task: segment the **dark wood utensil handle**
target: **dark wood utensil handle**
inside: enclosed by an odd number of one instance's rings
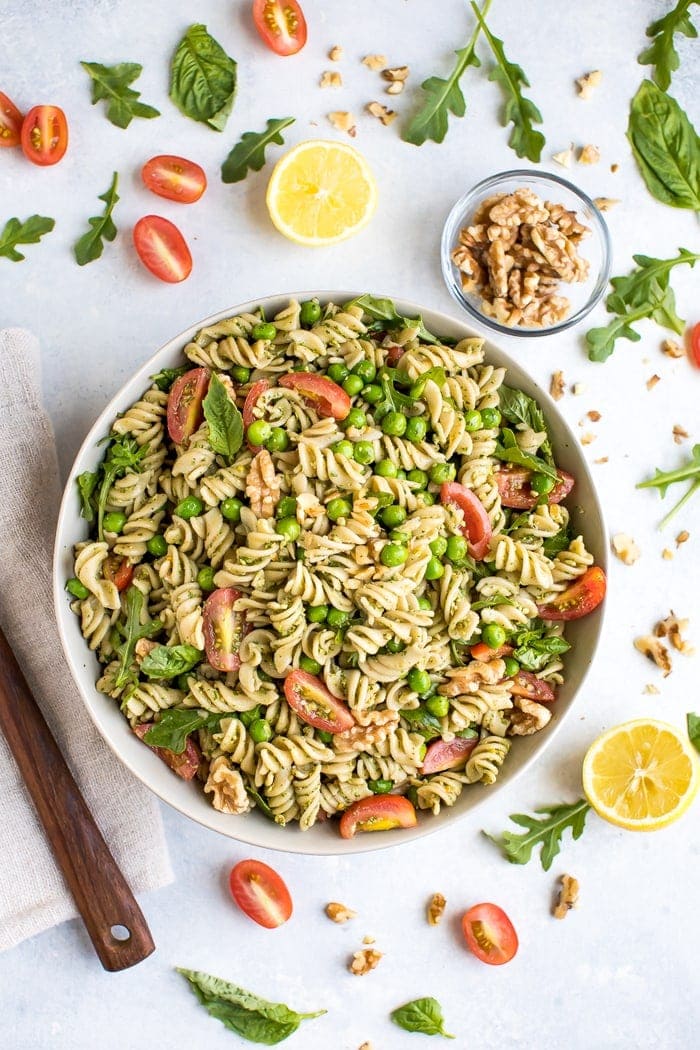
[[[4,634],[0,628],[0,726],[17,763],[40,818],[59,867],[72,894],[103,967],[110,971],[124,970],[143,960],[153,952],[155,946],[145,919],[126,881],[102,836],[43,716]]]

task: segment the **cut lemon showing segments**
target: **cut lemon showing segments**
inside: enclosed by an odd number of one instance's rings
[[[614,824],[629,830],[652,831],[666,826],[680,817],[692,803],[700,785],[700,762],[686,734],[673,725],[658,720],[636,720],[622,724],[601,735],[588,750],[583,763],[583,787],[590,804],[601,817]]]
[[[337,243],[355,234],[368,223],[376,207],[377,193],[374,177],[365,160],[353,147],[339,142],[319,140],[311,140],[299,144],[286,153],[276,164],[268,185],[266,201],[271,220],[280,232],[297,243],[309,246],[322,246]]]

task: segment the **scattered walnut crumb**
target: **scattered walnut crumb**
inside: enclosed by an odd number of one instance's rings
[[[594,70],[575,80],[578,90],[578,96],[585,100],[591,97],[592,93],[602,80],[602,72],[599,70]]]
[[[616,173],[619,169],[619,164],[617,163],[613,163],[610,165],[610,169],[611,173]]]
[[[575,396],[581,396],[587,389],[585,384],[578,382],[572,385],[572,394]]]
[[[642,636],[634,639],[634,647],[648,659],[654,663],[663,672],[663,676],[666,677],[671,673],[672,667],[671,659],[667,648],[663,643],[653,636]]]
[[[405,82],[409,74],[409,67],[407,66],[387,68],[382,70],[382,77],[388,81],[397,82],[395,81]]]
[[[330,61],[337,62],[342,59],[344,52],[342,46],[338,45],[334,45],[328,52],[328,57]]]
[[[647,390],[650,391],[659,383],[661,378],[658,374],[654,374],[647,380],[646,385]]]
[[[662,558],[665,560],[672,560],[675,554],[668,548],[664,548],[662,551]]]
[[[356,137],[356,120],[353,114],[347,111],[333,111],[327,115],[329,120],[336,130],[346,132],[352,137]]]
[[[596,439],[596,435],[590,432],[585,432],[581,437],[581,444],[585,446],[592,444]]]
[[[150,639],[144,638],[140,638],[136,643],[134,648],[136,661],[139,665],[142,661],[153,649],[157,647],[158,643]]]
[[[600,412],[596,410],[590,410],[587,414],[587,418],[592,422],[598,422],[602,417]]]
[[[327,904],[325,911],[327,916],[335,923],[342,924],[355,917],[357,913],[351,909],[340,903],[336,902],[331,902]]]
[[[359,1046],[359,1050],[373,1050],[372,1045],[367,1041]]]
[[[678,618],[671,609],[668,617],[658,622],[655,626],[654,631],[654,635],[659,638],[668,638],[674,649],[686,655],[692,655],[695,649],[686,641],[682,637],[682,633],[687,630],[689,622],[688,618]]]
[[[662,341],[661,348],[663,353],[668,356],[676,359],[685,357],[685,350],[683,346],[675,340],[667,338]]]
[[[385,126],[389,125],[397,118],[397,113],[376,101],[374,101],[367,104],[366,108],[368,113],[377,118]]]
[[[612,537],[611,543],[613,551],[620,560],[626,565],[632,565],[639,559],[641,552],[639,547],[633,538],[623,533],[619,533]]]
[[[573,907],[577,907],[579,896],[579,883],[576,878],[567,874],[561,875],[561,888],[559,892],[558,900],[552,912],[553,916],[558,919],[563,919]]]
[[[572,164],[574,156],[574,145],[572,142],[567,149],[556,153],[552,155],[552,159],[558,164],[566,168],[570,168]]]
[[[609,211],[616,205],[620,203],[619,199],[604,197],[594,197],[594,202],[600,211],[605,212]]]
[[[429,925],[436,926],[440,923],[446,906],[446,898],[440,893],[434,893],[427,906],[427,920]]]
[[[676,540],[676,544],[678,548],[689,540],[690,536],[688,530],[683,530],[677,535]]]
[[[596,459],[594,461],[595,464],[600,465],[605,464],[609,462],[609,458],[608,456],[604,456]]]
[[[374,944],[377,939],[370,935],[365,935],[362,940],[362,943],[366,945],[370,945]]]
[[[354,953],[348,967],[349,971],[354,975],[364,975],[376,968],[384,954],[372,948],[365,948]]]
[[[368,54],[362,60],[362,64],[363,64],[370,69],[376,71],[386,67],[387,63],[387,56],[382,54]]]
[[[321,76],[320,81],[320,88],[338,88],[342,87],[342,78],[340,73],[336,71],[324,71]]]
[[[676,444],[680,444],[689,437],[688,433],[684,428],[679,425],[674,425],[673,430],[674,441]]]
[[[393,81],[386,87],[386,93],[394,96],[399,94],[403,91],[404,87],[404,81]]]
[[[579,163],[590,165],[598,163],[601,155],[598,147],[591,144],[587,144],[580,149],[578,160]]]
[[[564,396],[565,390],[565,382],[563,373],[560,369],[552,374],[550,385],[550,395],[555,401],[559,401]]]
[[[645,685],[643,692],[644,695],[660,695],[660,691],[653,683],[649,683]]]

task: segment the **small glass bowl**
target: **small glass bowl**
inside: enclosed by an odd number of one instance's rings
[[[493,331],[508,335],[527,337],[539,337],[563,331],[579,323],[604,296],[609,280],[611,261],[611,245],[609,232],[600,211],[588,196],[565,179],[542,171],[512,170],[494,175],[478,183],[455,204],[446,221],[441,238],[441,261],[444,280],[451,295],[472,318]],[[575,211],[578,219],[590,228],[591,233],[580,242],[579,253],[590,262],[587,281],[576,283],[560,282],[558,293],[568,298],[571,304],[570,313],[563,319],[548,327],[508,326],[483,313],[479,293],[462,291],[460,272],[451,259],[452,251],[458,242],[460,230],[471,224],[473,215],[483,200],[498,193],[511,193],[525,186],[543,199],[562,204],[568,210]]]

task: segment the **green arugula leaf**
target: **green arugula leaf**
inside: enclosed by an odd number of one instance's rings
[[[151,746],[164,748],[178,754],[183,753],[187,745],[187,739],[194,732],[201,728],[217,728],[223,715],[219,714],[207,714],[195,709],[186,710],[171,708],[162,712],[158,721],[148,731],[144,736],[144,742]]]
[[[214,451],[232,460],[243,444],[244,430],[241,413],[228,395],[227,388],[216,373],[212,373],[207,394],[203,403],[204,416],[209,426],[209,444]]]
[[[521,423],[538,433],[544,432],[547,436],[540,448],[540,452],[547,462],[553,465],[554,461],[547,423],[541,408],[537,402],[520,390],[503,385],[499,389],[499,400],[501,414],[510,422],[516,424]]]
[[[568,525],[553,536],[546,538],[543,542],[543,552],[550,558],[562,551],[568,549],[572,539],[570,528]]]
[[[700,753],[700,715],[690,712],[688,712],[686,716],[688,734],[690,741],[696,750]]]
[[[237,83],[237,64],[208,32],[204,24],[192,24],[178,45],[171,63],[170,98],[183,114],[194,120],[204,123],[216,131],[223,131],[233,106]]]
[[[533,128],[533,123],[542,123],[542,116],[536,105],[522,94],[522,88],[531,86],[522,68],[518,65],[509,61],[505,54],[502,40],[492,35],[485,22],[482,14],[472,0],[471,7],[490,46],[497,64],[489,75],[489,79],[500,84],[504,90],[506,98],[501,122],[505,126],[511,122],[513,126],[508,144],[514,150],[518,157],[525,157],[534,162],[539,162],[545,141],[544,135]]]
[[[122,129],[126,129],[135,117],[150,119],[160,116],[160,111],[139,101],[140,93],[129,87],[141,74],[143,67],[137,63],[121,63],[114,66],[107,66],[99,63],[82,61],[81,65],[92,79],[92,105],[101,100],[107,100],[106,116],[111,123]]]
[[[396,1009],[390,1014],[391,1020],[403,1030],[431,1035],[440,1035],[454,1040],[455,1036],[445,1031],[441,1006],[434,997],[425,997],[411,1001]]]
[[[494,456],[502,461],[525,467],[537,473],[543,474],[554,481],[558,481],[558,475],[555,467],[545,460],[524,451],[518,447],[514,432],[507,428],[501,430],[502,443],[497,444]]]
[[[277,817],[265,799],[260,793],[247,783],[245,785],[246,792],[265,817],[277,823],[281,823],[284,826],[285,821],[283,817]]]
[[[55,219],[38,215],[33,215],[24,221],[14,217],[7,221],[0,235],[0,258],[5,257],[14,262],[24,261],[25,255],[17,250],[17,245],[33,244],[38,243],[41,237],[54,229]]]
[[[76,482],[78,489],[81,506],[81,515],[88,523],[92,523],[95,519],[95,509],[93,501],[93,497],[99,480],[99,474],[96,472],[85,471],[76,477]]]
[[[186,644],[172,646],[158,645],[145,656],[141,662],[140,669],[143,674],[152,679],[171,679],[192,670],[202,659],[202,652],[194,646]]]
[[[107,191],[97,198],[104,201],[106,206],[103,215],[88,220],[91,229],[82,236],[74,245],[74,253],[78,265],[82,266],[101,257],[104,248],[103,241],[113,242],[117,234],[117,229],[111,217],[115,206],[120,199],[117,193],[118,173],[114,172],[111,184]]]
[[[98,540],[103,541],[103,519],[108,496],[114,481],[128,473],[139,473],[142,468],[142,461],[148,451],[148,444],[141,446],[131,437],[126,435],[114,438],[109,438],[110,443],[100,467],[100,483],[97,498],[98,522]]]
[[[142,638],[151,638],[163,628],[160,620],[150,620],[141,625],[141,618],[144,602],[144,595],[136,586],[130,586],[126,592],[125,598],[126,614],[126,623],[124,627],[118,626],[124,641],[116,648],[120,658],[118,673],[115,678],[115,685],[122,688],[132,676],[131,667],[133,662],[136,643]]]
[[[654,42],[638,56],[638,63],[642,65],[651,65],[655,67],[653,79],[662,90],[667,90],[670,85],[673,72],[678,69],[680,61],[674,42],[674,34],[679,33],[689,38],[696,38],[698,34],[689,14],[690,4],[697,4],[699,0],[679,0],[675,8],[659,19],[651,23],[645,33]]]
[[[493,608],[505,604],[509,604],[512,600],[511,598],[505,595],[498,593],[470,604],[472,611],[477,612],[487,608]]]
[[[311,1013],[299,1013],[282,1004],[269,1002],[256,995],[226,981],[200,971],[193,971],[178,967],[177,971],[187,979],[194,994],[211,1015],[219,1020],[229,1029],[249,1041],[267,1045],[274,1045],[284,1040],[298,1029],[302,1020],[319,1017],[328,1011],[323,1010]]]
[[[365,314],[377,321],[382,322],[382,326],[391,329],[399,327],[404,328],[416,328],[416,335],[421,342],[432,344],[439,344],[440,340],[426,329],[420,317],[410,318],[403,316],[398,313],[392,300],[388,298],[378,298],[369,294],[365,294],[345,304],[346,307],[359,306]]]
[[[159,389],[164,392],[168,392],[175,381],[179,377],[189,370],[189,364],[175,368],[164,368],[159,373],[155,374],[150,377]]]
[[[283,145],[284,141],[281,132],[287,127],[294,123],[295,117],[271,118],[267,120],[266,129],[260,133],[252,132],[245,132],[239,141],[233,148],[221,167],[221,175],[223,183],[234,183],[244,180],[249,170],[260,171],[265,163],[265,148],[272,143]]]
[[[690,458],[680,467],[673,471],[665,472],[657,468],[653,477],[637,484],[637,488],[641,489],[650,488],[657,488],[661,497],[665,498],[669,485],[688,480],[692,482],[684,495],[671,509],[658,525],[659,529],[663,529],[678,512],[700,488],[700,444],[696,444],[692,449]]]
[[[549,870],[555,856],[560,852],[562,835],[567,828],[571,828],[573,840],[579,839],[583,832],[586,816],[590,808],[588,802],[582,798],[571,804],[563,804],[540,808],[534,812],[548,815],[540,819],[524,814],[516,814],[509,816],[512,822],[527,829],[523,835],[505,831],[499,839],[486,835],[493,843],[500,847],[504,855],[511,863],[526,864],[531,858],[533,849],[537,846],[541,846],[540,859],[544,871]]]
[[[637,165],[650,193],[658,200],[673,207],[700,211],[700,139],[686,114],[676,101],[651,81],[645,79],[640,86],[631,103],[627,134]]]

